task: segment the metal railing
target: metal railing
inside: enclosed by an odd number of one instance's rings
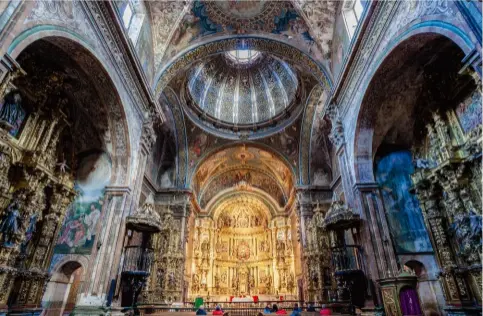
[[[362,262],[362,258],[359,246],[344,246],[340,247],[332,247],[332,261],[336,272],[346,271],[363,270]]]
[[[149,271],[154,257],[154,253],[153,249],[148,248],[144,248],[137,246],[126,246],[125,249],[124,257],[123,272],[134,271]]]
[[[263,313],[264,309],[267,305],[271,307],[275,304],[277,304],[279,310],[284,309],[289,316],[294,308],[295,303],[299,304],[299,309],[303,314],[312,315],[310,312],[307,312],[308,305],[303,302],[293,301],[260,301],[256,303],[236,302],[204,302],[203,306],[208,316],[213,314],[211,313],[215,310],[216,306],[220,306],[225,316],[256,316]],[[167,313],[188,313],[194,315],[196,311],[192,302],[185,302],[182,306],[150,305],[144,305],[140,304],[136,308],[139,313],[138,315],[155,315]],[[330,303],[325,305],[330,309],[334,315],[350,315],[350,307],[346,304]],[[316,312],[312,312],[318,316],[321,306],[319,305],[315,305]],[[129,307],[124,311],[129,315]]]

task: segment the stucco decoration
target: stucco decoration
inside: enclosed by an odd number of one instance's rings
[[[256,60],[250,65],[244,65],[240,67],[231,64],[231,51],[198,63],[192,67],[188,76],[188,87],[189,94],[197,109],[214,120],[220,120],[229,124],[242,125],[251,125],[274,119],[290,107],[295,98],[298,86],[297,74],[284,60],[257,52]]]
[[[242,145],[227,148],[212,154],[198,167],[192,181],[194,193],[198,196],[198,200],[202,208],[209,204],[213,197],[222,191],[233,188],[242,191],[249,191],[257,189],[264,191],[274,199],[281,207],[285,206],[293,186],[293,174],[284,162],[283,162],[274,154],[267,150],[250,146]]]
[[[247,34],[262,34],[267,37],[285,41],[309,54],[321,62],[327,52],[322,52],[311,34],[310,30],[303,17],[290,1],[209,1],[195,0],[190,4],[189,9],[185,7],[182,19],[178,18],[176,26],[169,38],[169,44],[164,51],[163,63],[169,62],[180,52],[198,43],[221,36]],[[323,8],[327,2],[314,2]],[[325,19],[323,23],[330,23],[330,19]],[[168,2],[165,7],[172,7]],[[325,10],[317,11],[318,15]]]
[[[96,36],[92,29],[89,25],[89,21],[80,2],[78,1],[60,1],[42,0],[40,1],[36,1],[36,3],[29,15],[23,23],[24,25],[37,24],[52,24],[62,26],[68,25],[70,29],[74,30],[87,39],[88,39],[90,44],[97,46]]]
[[[152,21],[152,25],[154,53],[154,60],[155,70],[159,67],[160,63],[169,44],[169,41],[176,27],[180,22],[180,20],[189,6],[190,1],[148,1],[147,4],[149,5]]]
[[[301,12],[310,30],[310,33],[321,50],[323,54],[323,59],[329,59],[331,54],[332,39],[334,30],[335,17],[337,9],[337,5],[338,1],[299,0],[300,1],[294,1],[296,6]]]

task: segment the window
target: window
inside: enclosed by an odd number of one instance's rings
[[[136,0],[127,0],[122,2],[119,8],[120,15],[122,19],[124,27],[127,31],[129,37],[134,45],[135,45],[139,36],[144,20],[145,14],[141,13],[142,9],[139,7],[143,4]]]
[[[130,2],[125,2],[123,5],[124,8],[121,9],[122,18],[124,26],[128,30],[133,16],[133,12],[132,7]]]
[[[259,51],[248,49],[235,49],[237,50],[232,50],[227,52],[227,57],[239,64],[247,64],[255,60],[259,57],[260,53]]]
[[[343,4],[342,11],[343,16],[346,27],[348,33],[350,38],[352,38],[354,34],[361,17],[364,10],[364,6],[361,0],[345,0]]]

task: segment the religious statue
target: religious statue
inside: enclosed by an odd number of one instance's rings
[[[456,215],[450,229],[454,236],[459,247],[458,254],[467,260],[470,264],[480,262],[481,260],[481,253],[482,239],[481,235],[482,227],[482,220],[481,216],[471,211],[470,214],[460,214]]]
[[[200,289],[200,283],[198,275],[194,274],[193,277],[193,281],[192,288],[193,292],[198,293]]]
[[[5,123],[10,127],[17,127],[17,122],[21,115],[23,111],[21,104],[22,99],[20,93],[17,91],[13,91],[9,93],[4,97],[4,103],[0,111],[0,122]]]
[[[291,293],[293,291],[295,284],[294,277],[292,273],[289,273],[288,275],[287,286],[287,290]]]
[[[268,274],[266,280],[266,287],[269,292],[272,286],[272,278],[270,274]]]
[[[233,287],[233,291],[234,289],[235,293],[237,292],[239,287],[239,282],[238,277],[236,274],[233,279],[232,285]]]
[[[36,225],[39,217],[39,213],[36,212],[30,216],[29,223],[29,224],[26,231],[25,238],[25,239],[22,244],[21,249],[24,254],[28,245],[28,244],[36,230]]]
[[[176,289],[176,278],[174,272],[170,272],[169,276],[168,277],[168,285],[170,289]]]
[[[220,278],[218,273],[216,273],[214,277],[214,285],[216,289],[217,287],[217,290],[220,286]]]
[[[62,174],[65,173],[66,173],[67,170],[70,169],[67,164],[66,160],[64,158],[64,160],[58,163],[57,162],[57,166],[59,166],[59,169]]]
[[[20,219],[19,202],[15,198],[10,204],[7,208],[6,213],[0,226],[0,232],[2,235],[2,239],[5,245],[11,245],[13,241],[14,236],[19,232],[19,228],[21,225]]]
[[[249,287],[250,291],[254,290],[255,288],[255,279],[253,274],[251,274],[249,278]]]
[[[433,162],[437,163],[440,161],[439,156],[439,152],[441,144],[433,127],[431,124],[427,124],[426,126],[428,134],[429,144],[429,154],[430,160],[435,161]]]
[[[158,269],[157,272],[157,279],[159,288],[162,289],[164,288],[164,279],[165,273],[163,269]]]

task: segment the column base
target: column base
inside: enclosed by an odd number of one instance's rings
[[[476,307],[478,306],[472,307],[451,306],[448,306],[444,308],[444,310],[448,316],[461,316],[465,315],[471,316],[482,315],[482,311],[481,307]]]
[[[109,315],[110,308],[105,306],[106,301],[104,297],[92,296],[88,296],[82,295],[79,301],[74,308],[74,309],[70,315],[87,316],[98,316]]]
[[[76,306],[70,315],[83,316],[100,316],[111,315],[110,310],[110,308],[102,306]]]

